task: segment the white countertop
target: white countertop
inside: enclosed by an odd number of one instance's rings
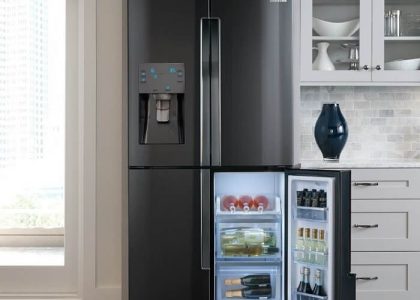
[[[407,160],[385,161],[366,161],[346,160],[342,160],[338,162],[325,161],[319,160],[310,160],[306,161],[301,161],[301,168],[304,169],[310,168],[313,169],[344,169],[367,168],[420,168],[420,161]]]

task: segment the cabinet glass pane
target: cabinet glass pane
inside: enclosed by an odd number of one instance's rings
[[[329,0],[313,0],[312,39],[313,52],[312,63],[313,61],[312,69],[318,71],[351,70],[358,70],[360,53],[359,45],[360,12],[360,0],[347,0],[343,1]]]
[[[393,70],[414,71],[420,69],[420,1],[416,0],[385,0],[384,27],[385,70]]]

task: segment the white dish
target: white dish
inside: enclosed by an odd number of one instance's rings
[[[326,21],[313,17],[313,30],[321,36],[334,37],[346,37],[354,35],[360,28],[360,20],[356,19],[345,22],[332,22]]]
[[[416,59],[398,60],[397,60],[385,63],[385,70],[420,70],[420,58],[414,58]]]

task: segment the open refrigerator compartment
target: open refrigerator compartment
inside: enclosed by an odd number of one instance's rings
[[[259,194],[249,195],[231,195],[233,194],[220,195],[216,197],[216,215],[222,216],[227,215],[270,215],[281,214],[281,201],[280,197],[276,195],[263,194]]]
[[[289,176],[289,217],[291,221],[289,228],[289,255],[292,259],[288,261],[289,269],[289,296],[291,300],[333,299],[333,287],[334,283],[333,268],[334,257],[330,249],[333,249],[334,241],[333,242],[334,222],[333,213],[334,209],[334,205],[333,201],[334,197],[333,191],[334,179],[318,177],[311,177]],[[299,228],[308,229],[312,233],[313,228],[324,232],[324,236],[327,248],[324,252],[310,251],[297,248],[297,232]],[[297,192],[305,189],[312,190],[324,190],[326,193],[327,204],[325,208],[302,208],[297,206]],[[315,273],[320,272],[322,283],[326,296],[321,296],[310,294],[301,293],[297,291],[302,275],[303,268],[309,269],[309,280],[312,290],[315,285]],[[313,213],[319,213],[322,218],[315,215],[310,217],[299,215],[299,211],[305,211]]]
[[[257,220],[241,220],[232,220],[229,222],[216,222],[216,228],[215,247],[217,261],[245,262],[266,261],[264,262],[281,261],[281,256],[282,239],[281,232],[281,219]]]
[[[250,293],[254,294],[253,299],[270,299],[281,300],[281,263],[270,265],[258,265],[258,264],[243,266],[239,266],[223,263],[216,266],[215,280],[216,288],[216,300],[235,299],[242,299],[242,289],[244,293]]]

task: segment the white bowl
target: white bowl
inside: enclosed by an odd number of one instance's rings
[[[345,22],[330,22],[326,21],[313,17],[313,30],[321,36],[334,37],[346,37],[351,36],[359,30],[360,26],[360,20],[356,19]]]
[[[398,60],[397,60],[385,63],[385,70],[420,70],[420,58],[414,58],[416,59]]]

